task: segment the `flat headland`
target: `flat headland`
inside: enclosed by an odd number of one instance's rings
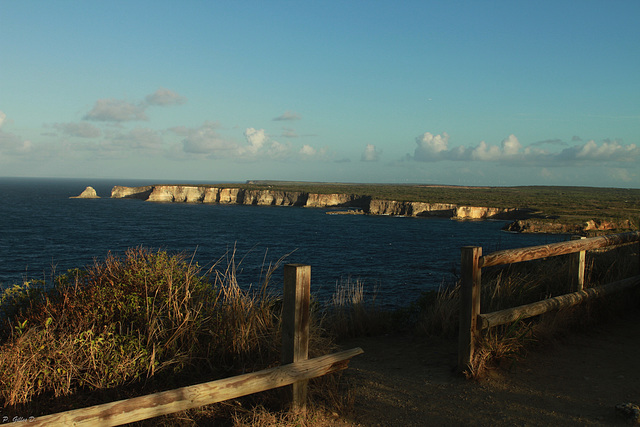
[[[205,185],[186,184],[166,185],[151,185],[143,187],[113,187],[111,198],[139,198],[150,201],[165,202],[216,203],[346,208],[373,215],[424,216],[438,216],[464,220],[469,219],[508,219],[513,221],[504,228],[509,231],[531,233],[565,233],[589,235],[620,232],[638,229],[640,216],[640,189],[587,187],[549,186],[479,187],[417,184],[374,184],[252,180],[245,183]]]

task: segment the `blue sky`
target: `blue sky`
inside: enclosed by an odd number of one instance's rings
[[[476,185],[578,185],[640,188],[640,2],[634,1],[333,1],[1,1],[0,6],[0,176],[84,177],[188,181],[241,181],[252,179]]]

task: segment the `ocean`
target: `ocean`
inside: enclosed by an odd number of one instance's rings
[[[482,246],[485,254],[497,250],[537,245],[566,240],[566,236],[514,234],[501,231],[506,221],[456,221],[440,218],[416,218],[356,215],[326,215],[330,209],[316,208],[170,203],[154,203],[130,199],[110,199],[111,188],[115,185],[138,186],[163,183],[158,181],[75,179],[0,178],[0,288],[27,280],[40,279],[50,282],[52,277],[69,269],[89,265],[111,253],[122,254],[129,248],[141,247],[185,253],[206,270],[216,263],[223,269],[234,251],[240,285],[258,287],[263,267],[285,256],[284,263],[302,263],[311,265],[312,293],[320,300],[329,299],[338,282],[350,280],[363,282],[366,295],[374,296],[380,306],[404,306],[415,300],[422,291],[436,289],[454,279],[459,272],[460,248],[467,245]],[[101,199],[69,199],[80,194],[88,186],[94,187]],[[274,293],[282,287],[282,273],[280,269],[272,283]]]

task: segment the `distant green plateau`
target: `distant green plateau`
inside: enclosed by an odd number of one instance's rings
[[[343,193],[356,194],[384,200],[409,201],[435,203],[451,203],[459,205],[530,209],[531,217],[541,222],[557,222],[567,224],[578,224],[590,220],[620,223],[627,221],[631,222],[625,229],[637,229],[640,219],[640,189],[552,186],[484,187],[425,185],[415,184],[365,184],[271,181],[249,181],[243,185],[234,184],[229,186],[251,189],[264,189],[313,192],[322,194]]]

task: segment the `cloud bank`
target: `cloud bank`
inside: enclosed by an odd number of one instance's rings
[[[523,147],[516,136],[512,134],[502,141],[500,145],[492,145],[482,141],[477,145],[472,147],[460,146],[449,148],[449,136],[445,131],[440,135],[434,135],[430,132],[426,132],[415,140],[417,146],[412,156],[408,155],[408,159],[420,162],[434,162],[446,160],[453,161],[470,161],[501,162],[516,165],[526,165],[557,166],[590,162],[632,162],[640,157],[640,151],[635,144],[624,145],[617,141],[605,141],[598,145],[594,140],[564,148],[560,151],[550,151],[539,147],[543,145],[562,146],[568,145],[559,140],[549,140],[536,143]]]
[[[152,94],[146,96],[145,100],[148,105],[162,106],[175,105],[181,105],[186,103],[187,99],[175,92],[165,88],[161,88]]]
[[[146,121],[148,118],[145,113],[146,104],[134,104],[123,100],[111,99],[101,99],[96,102],[92,110],[87,113],[83,118],[83,120],[106,122]]]
[[[173,91],[161,87],[152,94],[146,96],[144,101],[135,103],[124,100],[120,100],[111,98],[97,100],[93,108],[83,117],[83,120],[102,122],[117,122],[140,121],[147,121],[146,109],[150,106],[163,106],[180,105],[186,103],[186,98]]]

